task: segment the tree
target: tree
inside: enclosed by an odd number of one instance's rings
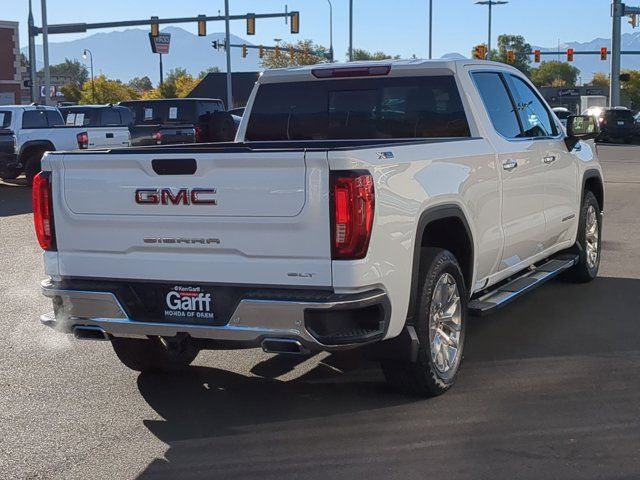
[[[609,80],[609,76],[606,74],[598,72],[599,73],[595,73],[590,83],[588,84],[591,86],[598,87],[602,87],[609,88],[610,83]]]
[[[399,55],[393,56],[387,54],[381,51],[377,51],[372,53],[366,50],[365,49],[353,49],[353,61],[370,60],[368,61],[374,60],[399,59],[400,57]],[[348,58],[348,51],[347,56]]]
[[[76,85],[72,83],[72,84],[65,85],[60,88],[61,93],[64,95],[65,101],[76,103],[80,102],[82,95],[82,90]]]
[[[50,66],[50,74],[53,75],[67,76],[71,77],[71,82],[79,88],[82,87],[89,77],[89,73],[86,66],[77,60],[71,60],[66,57],[64,62]],[[41,74],[44,70],[40,70]]]
[[[635,110],[640,108],[640,71],[634,70],[627,70],[622,73],[630,74],[630,81],[621,82],[621,87],[622,91],[626,93],[629,98],[631,102],[631,107]]]
[[[201,71],[200,72],[198,76],[201,79],[205,77],[210,73],[219,73],[220,71],[219,67],[215,66],[213,66]]]
[[[534,68],[530,70],[531,78],[532,82],[537,86],[571,87],[575,86],[578,77],[580,73],[579,69],[565,62],[557,61],[542,62],[539,68]]]
[[[532,53],[532,46],[526,42],[523,36],[517,35],[505,35],[507,34],[498,36],[498,45],[497,52],[492,52],[492,60],[507,63],[508,50],[513,51],[515,57],[512,65],[527,75],[529,75],[530,69],[530,57]]]
[[[90,104],[94,103],[98,104],[115,103],[120,101],[131,100],[139,98],[138,92],[134,89],[118,80],[110,80],[104,75],[100,75],[94,78],[95,96],[95,103],[93,99],[93,91],[91,81],[87,81],[83,84],[79,103],[84,104]]]
[[[274,50],[267,50],[261,62],[262,67],[267,69],[272,68],[280,68],[304,65],[312,65],[327,62],[327,48],[314,43],[310,40],[301,40],[294,44],[290,43],[284,43],[280,44],[280,50],[278,56]],[[292,46],[296,50],[292,59],[291,57],[290,50]]]
[[[171,98],[185,98],[194,88],[200,82],[201,78],[195,78],[191,75],[183,68],[176,68],[169,71],[162,85],[154,88],[143,91],[141,97],[144,99]]]
[[[132,79],[128,82],[128,85],[139,92],[143,92],[152,89],[153,87],[152,83],[148,76],[144,76],[142,77],[136,77]]]

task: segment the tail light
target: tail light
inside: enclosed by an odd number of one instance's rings
[[[32,192],[32,196],[34,219],[34,224],[37,238],[40,245],[44,250],[55,250],[55,239],[53,215],[52,201],[51,172],[41,172],[34,177]]]
[[[82,132],[77,134],[77,138],[78,148],[81,149],[88,149],[89,144],[89,140],[88,133],[86,132]]]
[[[333,241],[332,246],[332,258],[344,260],[362,259],[366,256],[372,231],[375,202],[373,179],[369,173],[354,171],[336,171],[331,174],[331,185],[333,201],[332,224]]]
[[[160,132],[154,132],[152,136],[153,140],[156,141],[157,144],[161,144],[162,142],[162,133]]]

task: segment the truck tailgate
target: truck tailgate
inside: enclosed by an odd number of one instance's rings
[[[328,170],[326,151],[306,154],[302,151],[173,154],[169,153],[148,153],[133,150],[125,153],[76,153],[51,156],[54,194],[54,218],[57,241],[59,272],[61,276],[212,283],[313,286],[331,286],[331,269]]]

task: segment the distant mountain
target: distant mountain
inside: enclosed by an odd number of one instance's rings
[[[63,62],[65,58],[76,59],[89,65],[89,60],[82,60],[83,49],[88,48],[93,54],[95,76],[102,73],[111,78],[118,78],[125,82],[134,77],[149,76],[155,84],[159,78],[159,62],[158,55],[151,52],[148,30],[135,29],[106,33],[97,33],[81,39],[58,43],[50,42],[49,53],[51,64]],[[179,27],[168,27],[161,32],[171,33],[170,53],[162,56],[165,75],[171,68],[182,67],[195,76],[201,71],[216,66],[222,71],[226,71],[226,54],[224,50],[216,51],[211,46],[212,40],[224,40],[224,33],[213,33],[205,37],[199,37]],[[231,53],[232,71],[256,71],[261,69],[257,50],[249,50],[247,58],[242,58],[240,48],[232,48]],[[37,46],[37,69],[42,68],[42,46]],[[241,38],[231,35],[231,44],[252,44]],[[28,54],[27,48],[23,48],[21,53]]]

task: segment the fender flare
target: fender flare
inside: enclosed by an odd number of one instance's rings
[[[463,275],[472,282],[474,270],[475,259],[474,242],[470,227],[465,215],[461,207],[455,204],[444,204],[425,209],[421,214],[418,221],[414,245],[409,304],[407,315],[407,324],[412,323],[416,307],[418,295],[418,290],[419,272],[421,252],[421,240],[427,226],[434,221],[450,218],[455,218],[461,221],[466,231],[471,248],[470,259],[467,272],[463,271]],[[468,291],[471,292],[473,285],[468,285]]]
[[[30,140],[32,141],[25,142],[20,148],[18,155],[19,161],[22,162],[22,157],[27,149],[34,147],[41,147],[45,149],[45,151],[55,151],[55,147],[51,141],[47,140]]]
[[[604,211],[604,201],[605,197],[604,182],[601,174],[599,170],[594,168],[586,169],[583,175],[581,189],[581,197],[580,195],[581,202],[584,195],[586,189],[587,181],[593,178],[597,179],[601,190],[601,196],[598,200],[600,204],[599,206],[601,211]],[[592,192],[597,196],[599,192]]]

